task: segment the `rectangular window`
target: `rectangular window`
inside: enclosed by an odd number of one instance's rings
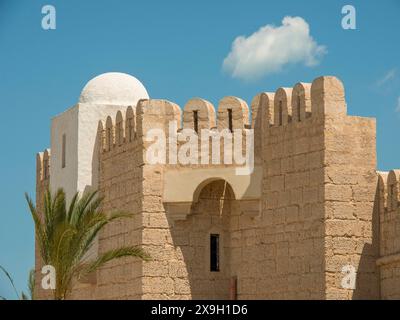
[[[282,101],[280,101],[279,104],[279,115],[278,113],[279,119],[279,126],[282,126],[283,124],[283,114]]]
[[[66,136],[64,133],[62,136],[62,168],[65,168],[66,166]]]
[[[212,272],[216,272],[220,271],[219,260],[219,234],[211,234],[210,237],[210,271]]]
[[[233,132],[233,118],[232,109],[228,109],[228,118],[229,124],[228,122],[230,132]]]

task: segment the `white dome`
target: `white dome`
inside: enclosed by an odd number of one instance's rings
[[[140,99],[148,99],[149,97],[145,88],[139,80],[132,76],[124,73],[112,72],[108,73],[105,73],[95,77],[87,83],[83,89],[79,98],[79,103],[98,104],[120,105],[127,106],[135,106]]]

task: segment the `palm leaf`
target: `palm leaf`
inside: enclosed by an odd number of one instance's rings
[[[96,270],[101,267],[108,262],[112,260],[124,257],[136,257],[141,259],[145,261],[149,261],[150,257],[144,250],[138,247],[122,247],[114,250],[110,250],[102,254],[96,259],[83,267],[83,273],[88,274]]]
[[[44,249],[46,246],[47,240],[43,227],[41,219],[32,200],[28,195],[29,194],[25,193],[25,197],[27,202],[34,222],[35,228],[35,233],[38,241],[39,249],[41,252],[42,257],[45,257],[45,253]],[[47,261],[47,258],[43,260]]]
[[[78,224],[85,215],[91,212],[88,208],[89,206],[93,201],[97,194],[97,192],[93,192],[91,193],[84,194],[77,204],[77,209],[72,221],[71,221],[73,225]],[[97,207],[92,209],[93,210],[94,209],[94,212],[97,208]]]
[[[35,279],[35,269],[31,269],[29,273],[28,284],[29,293],[32,301],[33,299],[34,301],[34,297]]]
[[[69,208],[67,215],[67,219],[70,223],[73,216],[74,211],[76,207],[76,203],[77,203],[79,197],[79,193],[77,191],[71,200]]]
[[[21,300],[29,300],[29,298],[23,291],[21,294]]]
[[[132,215],[124,212],[115,212],[111,214],[104,213],[100,209],[103,198],[98,196],[96,192],[85,193],[81,196],[77,192],[73,197],[68,208],[66,206],[65,192],[59,188],[53,197],[48,189],[44,195],[43,210],[43,217],[39,214],[31,199],[26,195],[29,208],[34,221],[37,238],[44,263],[51,265],[56,269],[56,289],[54,293],[54,299],[64,299],[71,288],[72,279],[93,272],[111,260],[129,256],[147,261],[151,258],[140,247],[124,247],[108,251],[102,254],[92,261],[85,261],[90,259],[87,254],[92,246],[97,235],[107,224],[117,219],[132,217]],[[29,288],[33,297],[33,286],[30,279]],[[34,273],[32,276],[34,282]]]
[[[9,280],[15,292],[17,297],[19,297],[19,295],[16,288],[14,284],[14,282],[12,278],[5,268],[0,265],[0,270],[4,271],[3,272]]]

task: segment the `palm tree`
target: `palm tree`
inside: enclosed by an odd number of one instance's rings
[[[34,221],[36,237],[41,257],[45,265],[50,265],[54,267],[56,276],[54,295],[54,299],[65,299],[70,291],[73,279],[78,279],[86,276],[111,260],[127,256],[136,257],[146,261],[151,258],[141,248],[133,246],[117,248],[101,254],[93,260],[88,259],[86,255],[91,247],[96,236],[102,228],[115,219],[131,217],[131,215],[123,213],[106,214],[99,209],[103,198],[97,197],[97,192],[87,192],[81,198],[77,192],[72,199],[68,209],[66,205],[65,192],[60,188],[53,197],[49,190],[45,192],[43,212],[39,213],[29,196],[25,194]]]

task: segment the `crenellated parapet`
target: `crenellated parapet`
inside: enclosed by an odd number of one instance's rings
[[[263,120],[267,125],[275,127],[283,127],[291,124],[303,122],[311,118],[321,118],[325,116],[341,116],[346,115],[346,107],[344,89],[342,82],[335,77],[329,76],[316,78],[312,83],[298,83],[292,88],[288,88],[282,87],[277,89],[275,93],[263,93],[258,100],[264,110]]]
[[[380,207],[380,212],[384,215],[392,212],[396,212],[400,207],[400,192],[399,188],[400,184],[400,169],[396,169],[388,172],[379,172],[379,186],[378,186],[380,202],[381,206]]]
[[[113,116],[109,115],[106,119],[98,121],[97,135],[99,143],[99,147],[102,152],[106,152],[111,151],[115,149],[124,145],[132,144],[137,142],[138,133],[137,131],[138,127],[136,114],[138,109],[130,106],[124,111],[119,111]]]
[[[183,109],[183,128],[189,128],[194,130],[197,132],[203,129],[210,129],[216,127],[215,110],[213,104],[205,99],[197,98],[191,98],[186,104]],[[196,116],[197,120],[193,121]]]
[[[330,76],[316,78],[312,83],[299,82],[292,88],[279,87],[274,93],[264,92],[254,97],[251,103],[251,118],[249,107],[245,101],[237,97],[229,96],[222,98],[219,102],[217,111],[211,102],[200,98],[191,98],[182,109],[176,104],[166,100],[148,99],[140,100],[135,107],[129,107],[124,111],[119,111],[114,115],[110,115],[105,119],[99,122],[98,129],[99,139],[102,151],[107,152],[131,143],[143,143],[145,140],[144,136],[151,130],[159,128],[164,130],[168,141],[167,148],[175,148],[168,139],[173,135],[177,135],[177,146],[184,144],[189,129],[200,137],[201,132],[211,133],[211,136],[219,133],[225,137],[236,130],[242,130],[243,134],[240,140],[248,134],[249,130],[253,130],[256,163],[258,161],[266,134],[274,128],[292,126],[296,124],[313,123],[310,119],[317,119],[322,120],[328,117],[338,117],[346,115],[346,105],[343,84],[337,78]],[[175,128],[170,126],[171,120],[176,122]],[[235,143],[234,137],[239,137],[231,135],[232,143]],[[275,130],[273,134],[281,132]]]
[[[377,207],[379,215],[379,241],[380,247],[379,258],[376,262],[380,272],[381,299],[398,299],[400,292],[399,288],[400,280],[400,198],[400,169],[385,172],[379,172],[377,194],[375,206]]]
[[[50,180],[50,155],[51,157],[50,149],[47,149],[43,152],[41,152],[37,153],[36,158],[36,172],[37,184],[47,182]]]
[[[387,183],[387,194],[388,192],[387,199],[387,207],[388,211],[392,211],[390,212],[396,211],[399,209],[399,205],[400,197],[399,199],[400,191],[399,193],[400,173],[400,169],[396,169],[398,170],[393,170],[389,172]]]
[[[400,194],[399,190],[400,182],[400,169],[392,170],[388,172],[379,172],[378,189],[378,204],[380,228],[380,248],[381,256],[386,256],[396,254],[400,254]]]

